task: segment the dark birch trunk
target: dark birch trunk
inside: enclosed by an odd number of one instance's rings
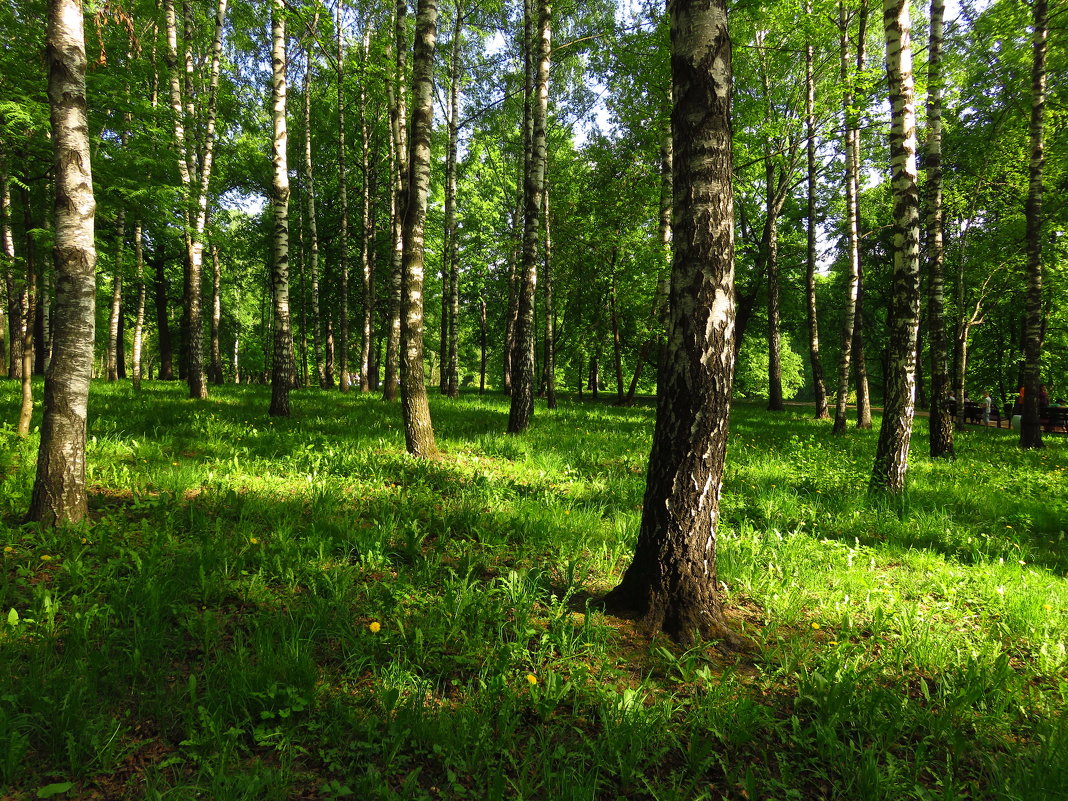
[[[544,357],[546,381],[546,400],[548,410],[557,408],[555,373],[555,342],[556,336],[554,303],[552,277],[552,249],[549,188],[546,184],[544,195],[543,220],[543,266],[545,315],[544,342]]]
[[[21,352],[21,400],[20,411],[16,434],[21,437],[28,436],[33,409],[33,389],[32,385],[33,373],[34,340],[32,322],[35,318],[38,299],[38,289],[35,265],[27,253],[25,276],[24,303],[26,321],[22,331]]]
[[[109,321],[106,370],[107,381],[112,382],[118,380],[119,376],[118,354],[119,350],[119,333],[120,317],[122,313],[122,264],[125,248],[125,209],[120,208],[117,213],[116,224],[115,262],[114,266]]]
[[[374,297],[373,274],[371,253],[374,232],[371,223],[371,170],[370,131],[367,121],[365,84],[368,75],[365,70],[360,89],[360,109],[362,197],[361,208],[361,284],[362,306],[359,383],[359,390],[365,393],[370,391],[370,376],[372,368],[372,353]],[[363,43],[363,54],[364,64],[368,64],[371,30],[369,26],[364,32]]]
[[[883,417],[871,481],[871,489],[896,493],[904,492],[908,452],[911,437],[914,413],[916,342],[919,319],[920,293],[919,255],[919,199],[916,160],[917,143],[908,0],[884,0],[884,22],[887,52],[887,68],[891,114],[890,151],[895,224],[894,239],[894,265],[888,325],[889,342]]]
[[[864,318],[863,314],[864,300],[864,281],[863,268],[858,260],[857,287],[857,300],[853,330],[852,349],[852,359],[854,368],[857,398],[856,409],[856,428],[867,430],[872,428],[871,406],[868,375],[864,341]]]
[[[1041,362],[1043,339],[1043,300],[1042,229],[1045,115],[1047,74],[1046,65],[1049,33],[1047,0],[1035,0],[1032,7],[1033,19],[1033,55],[1031,94],[1029,188],[1026,205],[1027,279],[1023,343],[1023,380],[1024,394],[1021,421],[1020,446],[1026,449],[1043,448],[1040,420],[1039,398],[1041,383]]]
[[[943,78],[941,57],[944,31],[944,0],[932,0],[930,7],[930,37],[928,57],[927,142],[926,150],[928,307],[927,324],[930,353],[931,393],[929,411],[929,450],[932,458],[954,458],[953,419],[948,406],[949,380],[945,314],[944,233],[944,215],[942,203],[943,180],[941,151],[942,137],[941,116],[942,112]]]
[[[538,244],[546,168],[546,125],[548,105],[548,79],[551,45],[551,0],[537,0],[537,35],[532,38],[531,46],[538,48],[531,55],[534,73],[531,102],[531,140],[525,180],[525,203],[522,268],[519,283],[514,347],[512,351],[512,390],[508,433],[520,433],[528,429],[534,410],[535,376],[534,353],[534,312],[537,277]]]
[[[50,105],[55,185],[55,221],[54,266],[57,278],[53,332],[53,352],[45,382],[44,409],[36,473],[28,519],[49,526],[82,520],[87,512],[85,477],[86,421],[95,329],[95,264],[94,227],[95,205],[92,183],[85,89],[86,58],[81,4],[79,0],[49,0],[47,39],[48,91]]]
[[[730,81],[731,57],[725,4],[720,0],[670,0],[672,42],[675,233],[668,341],[660,375],[660,391],[639,536],[634,559],[619,585],[605,598],[609,609],[636,614],[645,630],[665,631],[680,642],[719,638],[736,647],[746,643],[728,628],[715,576],[719,494],[721,490],[734,366],[734,288]]]

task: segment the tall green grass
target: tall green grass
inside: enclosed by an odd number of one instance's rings
[[[93,384],[89,443],[90,522],[52,532],[19,523],[28,505],[37,442],[0,427],[0,782],[9,797],[193,798],[550,799],[1068,799],[1068,550],[1068,443],[1052,436],[1043,452],[1021,452],[1004,428],[959,432],[957,461],[931,462],[918,425],[906,496],[890,501],[865,494],[877,434],[853,430],[838,439],[801,409],[776,416],[744,403],[734,409],[718,556],[736,624],[762,645],[756,656],[725,655],[710,645],[684,651],[599,612],[595,599],[619,580],[637,533],[653,410],[566,402],[553,413],[540,408],[528,435],[506,437],[507,403],[500,397],[431,398],[442,459],[423,464],[405,456],[398,408],[371,397],[305,390],[293,393],[294,418],[269,420],[267,388],[221,387],[206,402],[186,400],[181,386],[148,382],[138,395],[128,385]],[[0,383],[0,419],[15,420],[17,385]]]

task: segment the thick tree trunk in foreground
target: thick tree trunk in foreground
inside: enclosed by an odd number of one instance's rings
[[[1021,423],[1020,445],[1024,448],[1030,449],[1043,447],[1039,408],[1040,376],[1043,334],[1042,315],[1043,291],[1043,270],[1041,253],[1046,85],[1047,81],[1046,64],[1048,37],[1048,0],[1033,0],[1033,55],[1030,129],[1029,189],[1026,207],[1027,271],[1027,288],[1023,343],[1024,356],[1023,375],[1024,396]]]
[[[888,363],[885,378],[884,411],[871,482],[872,489],[899,493],[904,490],[908,454],[915,408],[915,368],[920,299],[919,246],[919,201],[916,159],[916,123],[910,35],[909,0],[884,0],[884,24],[886,37],[888,82],[891,111],[890,150],[895,223],[894,238],[894,265],[888,325],[889,333]]]
[[[288,205],[290,193],[287,162],[286,85],[287,54],[286,49],[285,14],[282,0],[272,0],[272,88],[274,132],[273,139],[273,180],[272,187],[274,328],[273,345],[272,394],[269,412],[271,416],[289,417],[290,413],[289,394],[293,374],[292,337],[289,302],[289,238]]]
[[[55,184],[55,226],[54,267],[57,278],[53,335],[53,352],[45,383],[44,410],[36,473],[28,519],[50,526],[83,519],[87,512],[85,477],[86,422],[95,330],[95,272],[94,219],[95,213],[86,112],[85,83],[86,62],[81,3],[77,0],[50,0],[47,36],[48,93],[50,102]]]
[[[414,456],[430,458],[437,454],[426,388],[423,362],[424,348],[424,237],[430,181],[431,141],[433,114],[433,66],[438,11],[437,0],[419,0],[413,57],[412,110],[409,150],[408,206],[404,216],[403,241],[404,245],[400,385],[407,451]]]
[[[945,324],[944,265],[944,216],[942,204],[942,160],[941,156],[942,130],[941,122],[943,83],[941,57],[944,27],[945,0],[932,0],[930,7],[930,34],[928,58],[928,90],[927,113],[928,136],[926,151],[927,191],[928,305],[927,325],[930,351],[931,393],[929,412],[929,450],[932,458],[954,457],[953,419],[948,409],[949,380]]]
[[[548,79],[551,44],[551,3],[547,0],[539,0],[537,34],[531,43],[537,54],[531,101],[531,143],[525,181],[525,204],[522,267],[520,278],[514,343],[511,360],[512,388],[508,433],[521,433],[528,428],[534,411],[535,377],[534,352],[534,309],[537,278],[538,244],[546,167],[546,122],[548,106]]]
[[[605,600],[610,609],[634,613],[649,631],[663,630],[683,643],[698,638],[720,638],[737,647],[744,642],[727,627],[716,581],[716,547],[719,498],[723,473],[734,366],[734,298],[732,162],[730,126],[731,53],[724,0],[672,0],[669,4],[672,39],[675,243],[666,356],[659,370],[660,390],[637,551],[621,582]]]

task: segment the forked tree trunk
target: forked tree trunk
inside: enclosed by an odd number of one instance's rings
[[[1021,422],[1020,445],[1026,449],[1043,448],[1039,409],[1040,375],[1043,338],[1042,310],[1043,298],[1043,273],[1041,245],[1046,87],[1047,79],[1046,66],[1049,31],[1047,0],[1034,0],[1033,9],[1033,50],[1030,131],[1029,187],[1026,208],[1027,267],[1027,284],[1023,344],[1024,355],[1023,374],[1024,395]]]
[[[889,339],[883,416],[871,480],[871,489],[899,493],[904,492],[908,453],[915,409],[915,368],[920,299],[919,246],[919,200],[916,155],[917,144],[910,34],[909,0],[884,0],[884,26],[886,37],[887,67],[891,113],[890,150],[894,213],[894,264],[888,325]]]
[[[276,417],[288,417],[290,413],[289,395],[293,372],[292,341],[289,301],[289,240],[288,205],[290,192],[287,161],[286,84],[287,55],[286,48],[285,11],[282,0],[272,0],[272,48],[273,166],[272,199],[273,235],[273,271],[272,282],[274,301],[272,392],[269,414]]]
[[[135,223],[134,236],[136,289],[137,294],[133,340],[132,365],[132,381],[134,389],[140,391],[142,383],[142,352],[143,346],[146,297],[146,289],[144,277],[143,233],[141,220],[137,219]]]
[[[636,553],[620,584],[604,599],[609,609],[637,615],[646,630],[665,631],[680,642],[716,638],[738,647],[745,641],[731,632],[725,620],[716,577],[718,502],[722,483],[734,365],[734,296],[732,163],[730,123],[731,54],[724,0],[675,0],[670,3],[674,97],[674,257],[666,357],[660,368],[660,393]]]
[[[806,260],[806,309],[810,365],[813,378],[813,388],[815,399],[815,418],[821,420],[830,418],[824,372],[820,354],[815,276],[816,272],[816,192],[817,182],[816,159],[816,132],[814,106],[815,98],[814,59],[813,46],[810,38],[806,38],[806,98],[805,102],[807,167]],[[805,0],[805,16],[811,16],[812,10],[811,0]]]
[[[36,475],[27,519],[49,526],[82,520],[87,512],[85,477],[86,421],[95,329],[95,265],[94,226],[95,204],[92,183],[85,89],[86,62],[81,0],[49,0],[47,39],[48,91],[50,105],[55,185],[55,224],[54,267],[57,278],[53,332],[53,352],[45,382],[44,408]]]
[[[942,111],[943,78],[941,58],[944,28],[945,0],[932,0],[930,7],[930,36],[928,56],[927,140],[926,155],[927,189],[928,309],[927,324],[930,354],[931,390],[929,413],[929,451],[932,458],[950,458],[954,457],[953,418],[948,408],[949,382],[946,333],[944,279],[944,215],[942,203],[943,176],[941,151],[942,137],[941,115]]]
[[[407,451],[414,456],[432,459],[437,455],[424,374],[424,238],[430,182],[431,142],[433,115],[433,66],[438,11],[437,0],[419,0],[418,6],[413,57],[412,110],[410,126],[408,200],[403,229],[403,278],[400,387]]]
[[[534,311],[537,276],[538,244],[546,168],[546,122],[548,107],[548,78],[551,47],[551,0],[537,0],[537,34],[530,43],[536,54],[531,103],[531,142],[525,181],[525,204],[522,265],[519,286],[514,347],[512,351],[512,389],[508,433],[521,433],[528,428],[534,411],[535,377],[534,352]]]

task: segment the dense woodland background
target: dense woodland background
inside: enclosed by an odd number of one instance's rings
[[[736,390],[746,398],[769,396],[768,349],[772,330],[780,337],[784,397],[813,398],[805,286],[807,225],[815,225],[818,254],[814,285],[821,359],[833,396],[849,273],[844,157],[847,128],[859,129],[860,362],[876,404],[882,395],[892,239],[881,13],[866,3],[816,3],[807,16],[798,4],[732,6],[739,361]],[[662,145],[669,125],[667,33],[660,5],[559,2],[553,7],[546,184],[548,227],[540,233],[535,352],[543,392],[546,337],[552,341],[555,384],[574,392],[653,393],[660,317],[656,290],[668,267],[660,226]],[[297,1],[287,5],[290,292],[297,385],[339,386],[347,369],[361,390],[386,380],[391,320],[397,315],[393,238],[395,151],[390,118],[408,83],[397,77],[395,3],[353,2],[331,7]],[[187,378],[189,298],[182,204],[197,206],[209,115],[216,4],[176,3],[174,48],[168,48],[165,3],[129,1],[87,6],[88,102],[98,222],[97,375],[120,378],[132,371],[140,292],[145,291],[141,367],[147,378]],[[522,3],[442,2],[437,54],[432,180],[426,237],[426,375],[434,386],[471,386],[504,390],[521,272],[524,70]],[[946,28],[944,123],[946,322],[951,369],[963,369],[972,398],[989,389],[999,403],[1021,384],[1032,45],[1028,4],[1002,1],[950,8]],[[270,25],[265,4],[237,1],[226,7],[221,41],[213,167],[207,187],[201,298],[205,369],[210,381],[264,381],[270,376],[272,330]],[[0,170],[4,191],[4,353],[9,377],[20,376],[23,326],[33,329],[34,371],[43,371],[49,342],[51,214],[50,151],[43,54],[45,2],[13,0],[0,9],[0,24],[10,43],[0,55]],[[1054,3],[1050,35],[1042,260],[1045,269],[1043,378],[1054,398],[1068,391],[1063,254],[1066,52]],[[816,203],[813,220],[806,209],[805,43],[813,45]],[[913,31],[921,144],[925,133],[926,9],[916,7]],[[924,349],[918,399],[924,407],[929,360]],[[178,157],[188,151],[192,182],[183,186]],[[176,146],[175,99],[185,141]],[[852,96],[849,123],[843,116],[843,89]],[[455,164],[455,202],[448,178]],[[401,35],[410,47],[411,19]]]

